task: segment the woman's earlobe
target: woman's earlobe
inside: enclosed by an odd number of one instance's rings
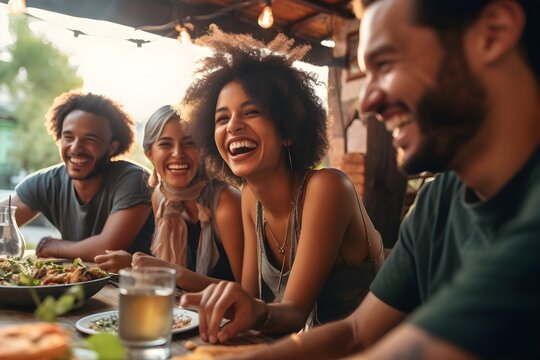
[[[145,151],[144,153],[147,159],[151,162],[152,162],[152,155],[151,150],[147,150],[149,151]]]

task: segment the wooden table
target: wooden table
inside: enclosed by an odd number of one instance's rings
[[[91,298],[86,300],[85,304],[80,308],[72,311],[65,315],[59,317],[58,322],[67,329],[71,330],[73,341],[81,340],[86,336],[75,329],[75,325],[76,321],[85,316],[105,311],[118,309],[118,305],[119,293],[117,288],[111,284],[107,284],[104,288]],[[24,323],[35,322],[36,320],[32,310],[0,307],[0,326]],[[200,344],[204,343],[198,335],[198,329],[194,329],[183,333],[174,334],[172,340],[171,348],[173,356],[186,354],[190,352],[183,346],[188,339]],[[241,336],[230,342],[231,345],[252,344],[270,342],[271,339],[257,333],[253,332]]]

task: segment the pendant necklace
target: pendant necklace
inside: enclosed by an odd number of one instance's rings
[[[285,252],[288,241],[289,230],[291,221],[291,217],[292,209],[294,206],[294,201],[292,201],[290,206],[288,215],[287,220],[287,224],[283,242],[280,246],[274,233],[266,219],[264,215],[264,208],[263,213],[264,223],[268,228],[270,234],[273,240],[277,247],[278,251],[283,257],[278,284],[276,289],[276,293],[280,293],[279,292],[281,286],[284,269],[285,262],[286,258]]]

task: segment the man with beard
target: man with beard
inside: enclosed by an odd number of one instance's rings
[[[394,136],[394,144],[400,153],[401,166],[408,174],[422,171],[443,172],[424,188],[401,227],[399,241],[371,286],[370,292],[354,313],[345,319],[291,337],[266,348],[234,359],[331,359],[357,353],[356,358],[379,359],[411,359],[540,358],[540,283],[536,277],[540,272],[540,109],[538,24],[529,16],[540,13],[538,0],[364,0],[365,10],[361,23],[359,58],[367,74],[361,96],[361,112],[376,114]],[[230,301],[204,308],[201,317],[215,319],[202,335],[214,341],[226,341],[250,311],[259,314],[259,325],[271,324],[273,314],[263,307],[248,307],[240,295]],[[184,295],[182,306],[212,302],[205,292]],[[220,329],[219,317],[227,308],[232,321]]]
[[[148,171],[137,165],[123,160],[110,160],[128,152],[134,140],[132,119],[120,106],[104,96],[69,92],[57,97],[47,115],[47,126],[58,145],[63,163],[39,171],[29,176],[16,187],[16,195],[11,203],[17,206],[16,221],[21,226],[41,212],[60,232],[63,239],[43,238],[38,245],[35,253],[40,257],[81,258],[90,262],[97,255],[109,250],[125,249],[131,252],[140,251],[148,253],[154,228],[150,205],[151,192],[147,185]],[[1,205],[7,205],[7,201],[3,201]]]

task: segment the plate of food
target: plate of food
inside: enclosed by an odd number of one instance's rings
[[[56,324],[39,322],[33,323],[10,325],[0,327],[0,359],[66,359],[70,358],[70,337],[68,332],[60,326]]]
[[[78,330],[89,335],[97,334],[102,332],[117,333],[118,321],[118,310],[113,310],[111,311],[103,312],[87,316],[78,320],[75,325]],[[199,321],[198,313],[192,311],[179,308],[174,308],[173,315],[172,333],[174,334],[191,330],[198,327]]]
[[[48,296],[57,298],[64,294],[66,290],[75,285],[82,285],[85,298],[89,298],[99,291],[108,281],[110,275],[97,267],[89,267],[77,258],[71,265],[64,265],[53,262],[28,258],[19,260],[9,259],[0,259],[0,305],[4,306],[27,307],[36,307],[36,302],[33,295],[34,293],[41,301]]]

